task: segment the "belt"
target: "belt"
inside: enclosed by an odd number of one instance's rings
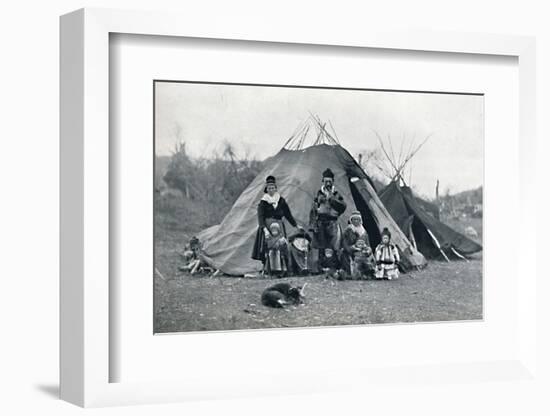
[[[333,222],[337,220],[337,217],[322,217],[324,218],[319,217],[318,220],[318,221],[322,223],[326,223]]]

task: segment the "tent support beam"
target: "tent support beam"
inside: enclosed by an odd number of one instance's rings
[[[416,250],[418,250],[416,240],[413,232],[412,225],[412,220],[411,223],[409,225],[409,239],[411,242],[413,246]]]
[[[436,246],[440,252],[447,262],[450,262],[450,260],[447,255],[443,251],[439,242],[435,236],[431,231],[430,229],[426,228],[427,231],[434,242]]]
[[[467,261],[465,262],[469,262],[469,260],[464,256],[457,252],[454,248],[455,247],[451,247],[451,251],[458,257],[461,259]]]

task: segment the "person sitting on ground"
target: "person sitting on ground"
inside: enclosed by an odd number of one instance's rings
[[[267,260],[265,266],[265,270],[268,275],[281,277],[285,275],[288,270],[288,244],[286,239],[281,231],[279,223],[275,222],[269,226],[269,235],[266,236],[267,252]]]
[[[330,277],[336,278],[341,281],[344,277],[344,272],[340,268],[340,263],[336,254],[331,248],[325,248],[323,252],[323,256],[320,256],[319,263],[320,268],[323,273],[325,273],[327,278]]]
[[[400,256],[397,247],[391,243],[391,232],[386,228],[384,228],[381,234],[381,242],[377,247],[375,252],[376,268],[375,277],[378,279],[383,279],[385,278],[389,280],[396,279],[399,277],[399,270],[398,268],[400,260]]]
[[[352,278],[358,279],[365,278],[369,278],[373,276],[375,272],[375,261],[372,250],[363,237],[360,237],[356,242],[354,246],[354,255],[352,260],[351,269],[351,274]]]
[[[184,258],[185,264],[177,268],[181,271],[191,271],[194,275],[204,264],[204,262],[201,266],[201,253],[202,245],[199,239],[194,235],[185,246],[182,256]]]
[[[289,247],[290,269],[291,272],[299,275],[307,275],[309,272],[309,266],[308,266],[310,247],[312,238],[304,229],[300,227],[297,232],[289,237]]]
[[[362,217],[359,211],[353,211],[348,220],[348,225],[344,231],[342,241],[343,245],[342,260],[342,267],[348,276],[355,278],[365,277],[374,273],[374,258],[369,243],[369,237],[363,225]]]

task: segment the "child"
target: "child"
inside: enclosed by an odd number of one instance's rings
[[[195,274],[201,268],[201,260],[200,258],[202,246],[200,240],[195,236],[193,236],[185,247],[185,251],[182,255],[186,263],[184,266],[177,267],[181,271],[191,271],[191,274]],[[206,266],[203,262],[202,266]]]
[[[266,236],[267,252],[266,270],[269,275],[275,275],[282,277],[288,270],[288,252],[287,241],[281,231],[279,223],[273,222],[269,227],[269,235]]]
[[[320,258],[319,265],[322,271],[326,273],[326,277],[332,277],[340,280],[344,280],[344,275],[343,271],[339,267],[339,261],[337,256],[334,251],[330,248],[325,248],[323,254],[325,255]]]
[[[289,237],[289,246],[290,268],[292,272],[301,275],[307,275],[309,272],[309,256],[311,241],[311,237],[302,227],[298,227],[298,232]]]
[[[359,279],[363,277],[370,277],[374,274],[375,270],[375,260],[372,251],[370,247],[363,238],[359,238],[356,242],[354,246],[354,256],[352,260],[351,267],[351,274],[353,278]]]
[[[377,246],[375,254],[376,262],[376,267],[375,278],[380,279],[386,278],[389,280],[399,278],[399,272],[398,267],[400,259],[398,249],[391,242],[391,232],[386,228],[384,228],[381,234],[381,243]]]

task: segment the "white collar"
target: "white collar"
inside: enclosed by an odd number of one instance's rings
[[[261,199],[266,202],[270,204],[276,209],[278,205],[279,201],[281,197],[279,193],[277,192],[272,196],[271,196],[267,193],[265,193]]]

